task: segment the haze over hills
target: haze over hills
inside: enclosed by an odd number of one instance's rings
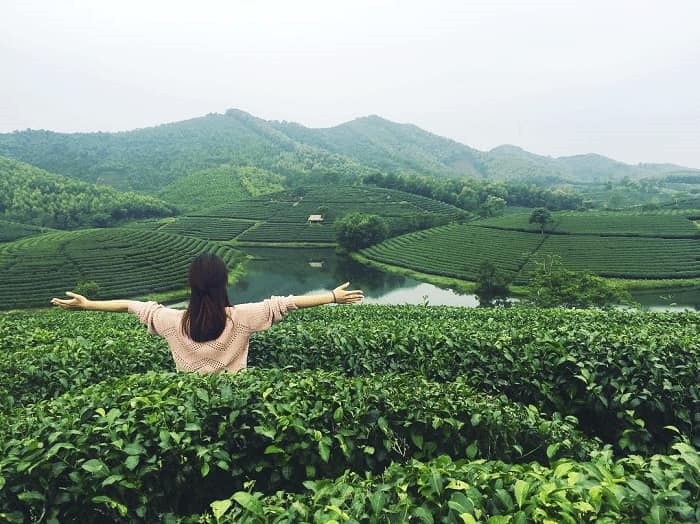
[[[224,114],[212,114],[184,121],[119,133],[60,133],[32,130],[0,134],[0,154],[33,164],[49,171],[91,182],[154,193],[184,176],[223,165],[255,167],[282,177],[288,186],[316,183],[351,183],[372,172],[442,177],[472,177],[487,180],[512,180],[546,184],[576,182],[599,182],[626,177],[634,179],[672,174],[699,174],[700,170],[667,164],[649,164],[631,165],[593,154],[554,158],[533,154],[513,145],[504,145],[485,152],[423,130],[415,125],[395,123],[377,116],[362,117],[330,128],[314,129],[290,122],[267,121],[236,109],[230,109]]]

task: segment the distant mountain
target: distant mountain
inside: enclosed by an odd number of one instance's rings
[[[506,145],[484,152],[423,130],[412,124],[400,124],[375,116],[362,117],[330,128],[314,129],[294,123],[264,120],[239,110],[231,109],[224,114],[213,114],[189,120],[121,133],[76,133],[70,134],[28,130],[0,135],[0,154],[34,164],[47,170],[87,181],[108,184],[120,188],[156,193],[184,176],[223,165],[256,167],[282,177],[287,187],[313,183],[352,183],[373,172],[442,177],[473,177],[489,180],[514,180],[545,185],[573,182],[599,182],[627,177],[634,179],[678,173],[694,174],[700,171],[667,164],[647,164],[631,165],[593,154],[555,158],[533,154],[516,146]]]
[[[115,133],[60,133],[30,130],[0,135],[0,154],[21,160],[50,171],[90,182],[108,184],[121,189],[131,189],[153,193],[181,177],[225,164],[255,166],[291,179],[291,183],[310,182],[325,178],[332,182],[351,179],[355,180],[367,173],[367,168],[347,158],[292,140],[265,121],[238,110],[229,110],[224,114],[212,114],[199,118],[132,131]]]
[[[125,193],[109,187],[86,183],[67,177],[50,173],[31,165],[12,159],[0,156],[0,219],[37,226],[67,229],[84,226],[108,226],[124,220],[168,216],[176,213],[174,207],[152,197],[134,193]]]
[[[480,177],[485,176],[480,165],[483,153],[452,140],[429,133],[411,124],[398,124],[375,115],[361,118],[328,129],[309,129],[298,124],[283,122],[273,122],[276,128],[295,140],[344,155],[366,165],[384,172],[407,173],[430,176],[452,177],[457,176]]]

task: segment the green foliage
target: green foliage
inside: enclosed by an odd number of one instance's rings
[[[499,225],[493,220],[471,222],[467,225],[453,224],[394,238],[364,250],[362,254],[372,260],[425,273],[476,281],[479,265],[484,261],[490,261],[512,282],[525,285],[529,279],[528,274],[535,270],[535,260],[548,256],[560,256],[565,266],[573,270],[590,272],[602,277],[652,279],[668,279],[695,278],[700,276],[700,246],[693,230],[691,238],[650,238],[638,236],[599,236],[592,234],[570,235],[534,235],[540,228],[522,231],[520,225],[527,227],[527,215],[520,214],[497,218]],[[689,220],[682,219],[693,227]]]
[[[274,128],[270,123],[239,110],[230,110],[223,114],[213,114],[189,120],[126,132],[114,133],[57,133],[48,131],[32,130],[0,135],[0,154],[31,163],[46,170],[90,182],[109,185],[122,189],[150,192],[158,191],[179,178],[222,165],[255,167],[285,178],[289,184],[325,183],[330,184],[353,183],[370,172],[368,168],[348,158],[311,145],[299,143]]]
[[[49,516],[69,520],[92,514],[104,517],[152,520],[164,512],[183,514],[205,510],[209,502],[243,488],[246,479],[256,480],[270,495],[279,489],[298,491],[307,480],[337,476],[346,470],[380,473],[392,462],[402,462],[411,457],[429,460],[443,454],[467,453],[473,458],[497,458],[517,462],[534,458],[547,461],[546,447],[557,445],[557,456],[582,458],[598,447],[580,436],[568,423],[544,419],[535,409],[518,406],[504,400],[476,394],[464,383],[437,384],[409,375],[392,375],[350,379],[327,371],[251,370],[240,374],[198,374],[150,373],[109,381],[16,411],[0,446],[0,473],[7,485],[0,493],[0,507],[29,514],[32,509],[49,508]],[[22,497],[30,491],[43,494],[39,499]]]
[[[47,230],[44,228],[2,220],[0,220],[0,242],[9,242],[17,239],[42,233]]]
[[[569,211],[552,213],[549,230],[559,234],[582,235],[651,237],[666,238],[694,238],[698,236],[700,230],[690,221],[693,215],[692,211],[679,212],[674,210],[658,211],[651,212],[641,211],[631,212],[591,211],[581,212]],[[475,223],[481,226],[522,231],[540,231],[542,227],[534,226],[530,219],[533,214],[517,213],[495,218],[482,220]]]
[[[520,184],[516,182],[506,182],[484,181],[472,178],[450,179],[441,179],[430,176],[401,175],[374,173],[364,178],[365,183],[412,193],[442,201],[472,212],[481,212],[483,216],[495,216],[494,211],[500,211],[502,203],[493,200],[487,204],[489,197],[503,199],[510,206],[522,206],[527,207],[546,206],[555,209],[576,209],[582,205],[582,197],[574,192],[550,189],[533,185]]]
[[[186,289],[187,268],[195,256],[205,251],[218,253],[233,267],[243,256],[231,247],[214,242],[155,231],[125,228],[110,228],[51,233],[31,237],[0,245],[0,272],[4,280],[0,292],[0,309],[47,305],[50,299],[72,289],[79,281],[94,281],[99,287],[101,298],[126,298],[176,289]]]
[[[171,215],[176,211],[172,206],[154,198],[132,193],[123,193],[111,188],[89,184],[61,176],[52,174],[32,166],[8,158],[0,157],[0,217],[10,220],[40,226],[67,229],[83,226],[97,226],[102,227],[132,218],[157,217]]]
[[[283,190],[283,178],[268,171],[254,167],[244,166],[234,166],[226,164],[181,177],[159,191],[159,197],[176,205],[183,211],[192,211],[211,207],[229,202]]]
[[[698,443],[700,339],[698,313],[656,314],[623,311],[510,309],[487,310],[416,306],[321,307],[299,311],[251,340],[250,364],[265,367],[238,374],[176,374],[165,341],[149,335],[132,315],[60,311],[0,313],[0,520],[26,522],[39,516],[62,521],[194,521],[184,517],[211,509],[226,522],[303,521],[407,519],[484,520],[511,517],[516,520],[672,522],[693,520],[699,480],[698,452],[690,445],[672,442],[676,436]],[[596,436],[629,456],[617,459],[576,430]],[[654,450],[672,454],[649,456]]]
[[[93,299],[99,298],[100,292],[100,286],[96,282],[92,280],[87,281],[83,280],[76,284],[76,286],[72,289],[76,293],[82,295],[88,298]]]
[[[548,209],[544,208],[536,208],[531,212],[528,222],[531,224],[538,224],[541,229],[541,233],[544,234],[544,229],[546,225],[553,222],[553,218],[551,213]]]
[[[572,524],[583,522],[615,523],[620,522],[641,522],[650,524],[700,522],[697,500],[700,495],[700,453],[689,445],[677,444],[670,456],[657,455],[647,459],[631,457],[614,460],[608,450],[596,453],[590,461],[579,462],[563,459],[547,467],[537,464],[513,465],[490,461],[454,461],[445,455],[429,462],[413,461],[405,465],[393,464],[381,475],[369,476],[347,473],[333,480],[322,479],[305,483],[305,492],[268,495],[258,491],[235,493],[215,522],[232,523],[284,522],[402,522],[493,523],[560,522]],[[201,521],[213,522],[209,514]]]
[[[351,213],[341,218],[335,222],[336,239],[339,245],[343,248],[349,251],[355,251],[378,243],[386,238],[388,231],[388,227],[383,218],[378,215],[371,215],[360,213]]]
[[[509,231],[497,231],[465,224],[451,224],[392,238],[379,244],[363,250],[361,254],[372,260],[396,266],[404,267],[425,273],[476,281],[478,277],[481,264],[485,262],[491,262],[505,278],[518,282],[525,279],[519,278],[518,273],[526,263],[530,254],[536,251],[542,241],[541,236]]]
[[[192,213],[203,219],[224,217],[233,219],[261,221],[243,232],[237,239],[242,242],[274,242],[278,243],[303,242],[336,243],[334,224],[338,218],[351,213],[380,214],[387,223],[389,236],[443,224],[460,216],[461,212],[455,207],[430,199],[397,191],[361,186],[311,186],[231,203]],[[311,214],[323,214],[323,222],[319,224],[309,224],[308,219]],[[179,218],[171,227],[178,227]]]
[[[478,208],[477,212],[479,216],[483,218],[490,217],[498,216],[503,214],[506,204],[505,199],[493,195],[489,195],[484,203]]]
[[[568,270],[563,265],[560,258],[555,256],[549,256],[537,263],[536,268],[532,273],[532,280],[528,285],[527,300],[537,307],[573,307],[577,308],[598,307],[610,307],[615,305],[628,304],[632,302],[629,292],[618,285],[592,275]]]
[[[507,281],[504,276],[500,274],[494,265],[490,261],[485,261],[480,264],[477,280],[477,285],[475,289],[475,295],[478,297],[480,306],[485,307],[503,303],[508,296],[509,292]]]
[[[231,240],[240,235],[257,223],[251,220],[232,219],[217,217],[182,216],[157,227],[159,231],[178,234],[201,239],[222,241],[227,240]],[[133,227],[130,223],[128,227]]]

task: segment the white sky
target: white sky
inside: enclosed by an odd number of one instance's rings
[[[411,122],[427,130],[483,150],[509,142],[536,153],[555,156],[594,152],[627,162],[670,162],[700,168],[700,0],[553,0],[415,1],[251,0],[247,1],[65,0],[0,0],[0,132],[29,128],[62,131],[128,130],[238,108],[265,119],[296,121],[310,127],[327,127],[373,113],[397,122]]]

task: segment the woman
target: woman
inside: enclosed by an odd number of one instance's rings
[[[266,329],[283,318],[292,309],[311,307],[331,303],[350,304],[360,302],[364,293],[360,290],[347,291],[347,282],[324,294],[302,296],[272,297],[261,302],[231,306],[227,294],[228,272],[224,261],[216,255],[204,254],[197,257],[190,266],[188,281],[191,293],[188,309],[184,311],[165,307],[155,302],[145,302],[126,300],[94,301],[72,292],[66,292],[70,299],[53,298],[50,303],[63,308],[135,313],[150,333],[162,336],[168,343],[178,370],[204,373],[220,371],[237,371],[246,367],[250,334]]]

